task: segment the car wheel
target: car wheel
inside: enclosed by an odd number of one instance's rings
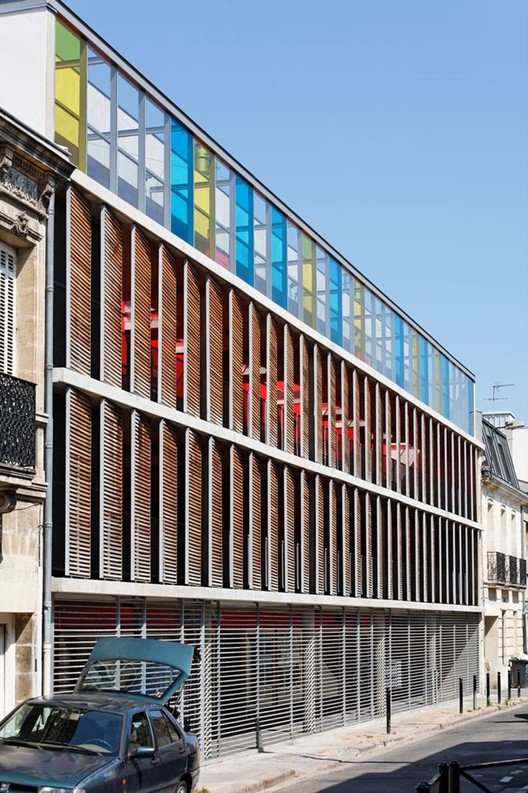
[[[188,784],[185,780],[181,780],[178,784],[175,790],[175,793],[189,793],[189,788]]]

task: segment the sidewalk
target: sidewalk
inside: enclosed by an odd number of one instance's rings
[[[464,702],[464,712],[460,715],[458,701],[430,707],[415,711],[393,714],[391,735],[386,733],[386,722],[384,718],[320,733],[307,735],[294,740],[265,746],[263,752],[247,751],[213,762],[202,765],[197,791],[212,793],[252,793],[305,776],[318,774],[340,762],[415,739],[426,737],[464,721],[483,717],[497,710],[518,705],[528,701],[526,689],[520,699],[514,696],[509,703],[486,705],[484,695],[477,696],[476,710],[472,710],[472,702]]]

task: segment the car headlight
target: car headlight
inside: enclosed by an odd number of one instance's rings
[[[87,793],[83,788],[73,788],[75,789],[68,788],[49,786],[41,786],[39,789],[39,793]]]

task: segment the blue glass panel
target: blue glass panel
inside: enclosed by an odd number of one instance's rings
[[[287,247],[287,238],[286,217],[274,207],[272,207],[272,234],[271,247],[272,269],[272,299],[280,305],[287,309],[287,265],[286,261]]]
[[[342,268],[334,259],[330,258],[330,326],[331,340],[338,344],[342,344]]]
[[[420,367],[421,375],[421,400],[427,405],[429,401],[429,365],[428,367],[429,357],[428,342],[422,336],[420,339],[420,347],[421,363]]]
[[[237,174],[235,187],[236,197],[235,219],[236,227],[236,274],[252,286],[254,282],[253,273],[253,258],[254,254],[253,233],[253,192],[248,183]]]
[[[193,139],[191,134],[174,119],[171,119],[171,231],[189,243],[193,244],[193,169]]]
[[[395,342],[395,382],[402,387],[404,386],[404,334],[403,319],[396,314],[394,318]]]

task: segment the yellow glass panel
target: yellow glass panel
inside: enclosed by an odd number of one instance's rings
[[[80,76],[77,70],[72,68],[57,68],[56,73],[56,101],[67,108],[78,117],[80,116]]]
[[[55,124],[56,136],[61,138],[67,145],[71,143],[77,150],[80,142],[80,126],[78,118],[73,116],[58,105],[55,105]],[[74,152],[72,149],[71,153],[73,156]]]
[[[200,182],[199,183],[195,177],[195,207],[205,214],[209,215],[210,209],[210,186],[206,183]]]
[[[209,236],[210,223],[209,222],[209,217],[205,215],[199,211],[195,211],[195,233],[200,236],[207,240]]]

